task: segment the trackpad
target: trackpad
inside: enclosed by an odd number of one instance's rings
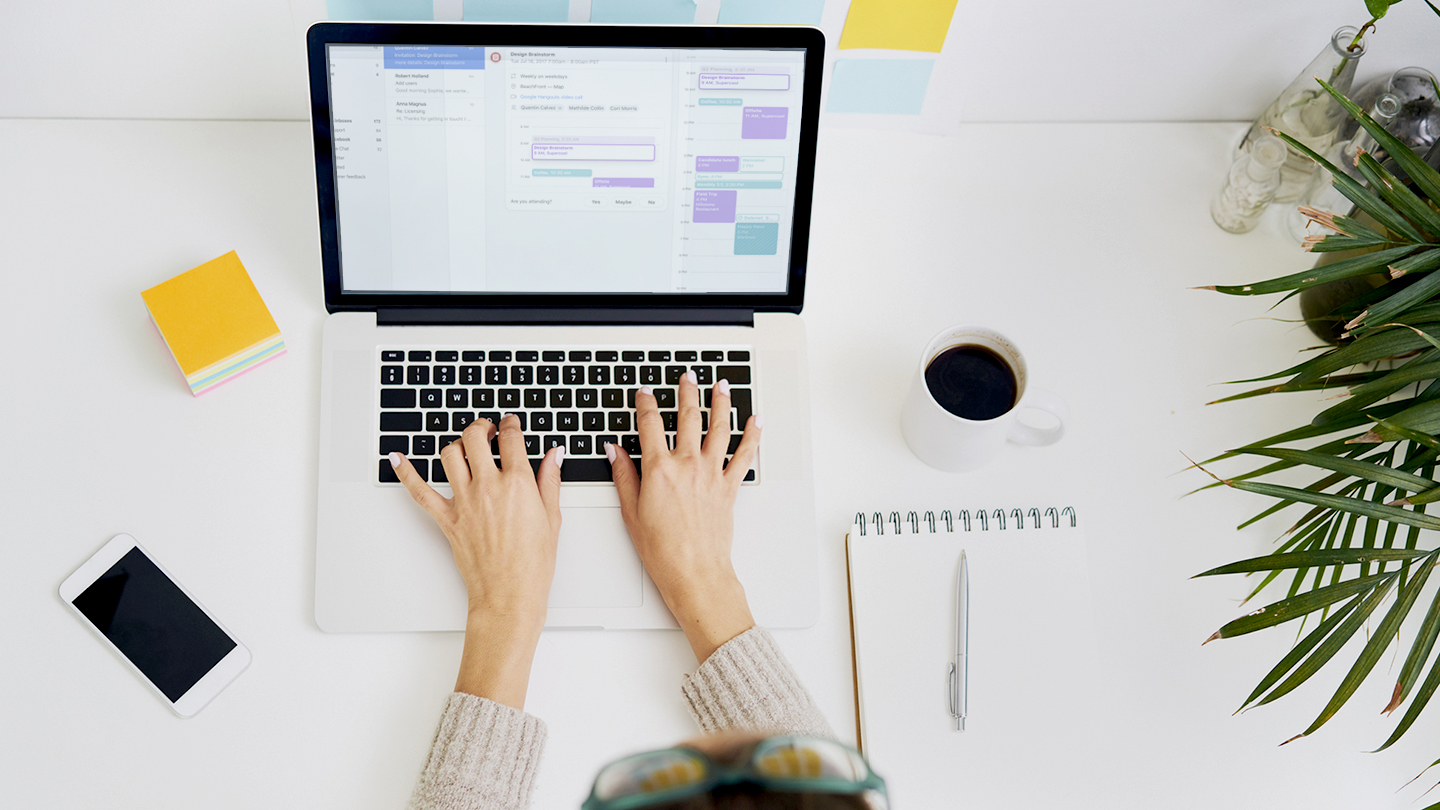
[[[611,507],[587,508],[568,507],[563,509],[563,517],[558,546],[555,578],[548,603],[550,608],[637,607],[643,603],[642,567],[622,520],[619,509]]]

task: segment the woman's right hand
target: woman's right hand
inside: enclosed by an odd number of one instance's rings
[[[699,662],[704,662],[717,647],[755,625],[731,562],[734,505],[741,483],[755,456],[760,436],[761,418],[752,416],[728,467],[724,461],[730,437],[730,399],[728,382],[721,380],[713,389],[709,432],[702,437],[699,389],[692,371],[680,381],[675,449],[668,448],[663,422],[649,387],[640,389],[636,398],[636,418],[642,452],[643,481],[624,448],[606,445],[624,520],[643,564],[688,638]]]

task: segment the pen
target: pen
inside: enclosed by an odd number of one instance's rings
[[[955,616],[955,646],[954,661],[950,666],[949,678],[950,694],[950,713],[955,722],[955,731],[965,730],[965,719],[967,714],[968,690],[967,654],[968,642],[968,566],[965,550],[961,550],[957,582]]]

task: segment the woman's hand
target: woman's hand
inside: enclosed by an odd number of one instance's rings
[[[461,438],[441,450],[440,458],[454,496],[447,500],[422,480],[403,454],[390,456],[401,482],[444,532],[467,590],[469,607],[465,648],[456,690],[486,697],[522,709],[535,646],[544,625],[560,527],[559,490],[563,448],[556,447],[543,459],[537,475],[531,471],[518,418],[508,414],[498,425],[498,442],[503,470],[495,465],[489,445],[497,427],[482,418],[466,428]]]
[[[713,390],[709,432],[702,437],[699,389],[692,370],[680,382],[675,449],[668,448],[663,423],[650,388],[642,388],[636,397],[638,429],[642,451],[643,481],[625,450],[607,444],[623,517],[644,566],[685,633],[700,663],[722,644],[755,625],[731,561],[734,502],[758,446],[761,423],[758,416],[751,419],[727,469],[724,461],[730,437],[730,401],[728,381],[721,380]]]

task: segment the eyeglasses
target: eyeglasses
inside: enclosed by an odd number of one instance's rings
[[[632,810],[650,808],[707,793],[721,786],[754,785],[774,792],[847,795],[859,796],[871,810],[889,810],[884,780],[873,773],[859,752],[832,740],[801,736],[776,736],[757,742],[742,765],[724,766],[693,748],[679,747],[633,755],[603,767],[582,810]]]

